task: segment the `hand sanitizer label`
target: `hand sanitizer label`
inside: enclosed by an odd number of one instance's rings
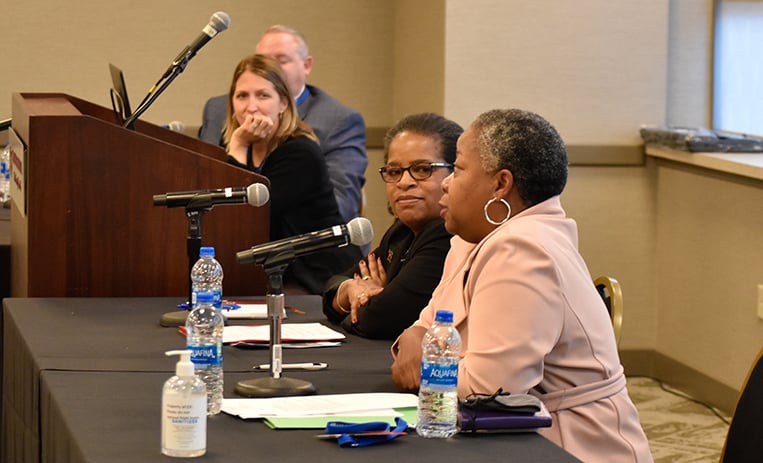
[[[194,396],[182,393],[165,393],[162,411],[162,434],[163,440],[162,445],[163,449],[171,449],[175,451],[189,451],[202,450],[206,448],[206,421],[207,416],[206,395]]]

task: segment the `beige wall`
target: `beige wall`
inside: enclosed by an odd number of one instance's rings
[[[284,22],[305,31],[317,63],[310,80],[361,111],[370,127],[387,127],[404,114],[431,109],[467,125],[479,112],[495,107],[521,107],[539,112],[553,121],[573,149],[588,146],[601,147],[604,153],[641,144],[637,129],[643,124],[703,125],[709,120],[710,50],[712,0],[645,0],[638,2],[543,0],[378,0],[188,1],[177,0],[121,2],[29,0],[11,0],[4,5],[0,37],[5,65],[0,80],[0,119],[10,117],[10,92],[61,91],[108,106],[108,61],[123,67],[133,101],[141,98],[183,46],[195,38],[214,10],[230,13],[232,27],[208,44],[143,118],[161,124],[174,119],[198,125],[204,100],[226,91],[233,65],[251,50],[262,29],[274,22]],[[762,322],[754,317],[754,289],[761,279],[761,187],[649,163],[622,167],[573,166],[562,202],[580,226],[581,250],[593,274],[612,274],[624,284],[626,305],[622,349],[654,349],[734,388],[739,388],[753,351],[763,345]],[[389,221],[383,187],[375,170],[381,163],[381,149],[372,149],[370,157],[366,210],[380,236]],[[754,264],[742,265],[746,256]]]
[[[712,0],[652,0],[637,2],[538,0],[531,2],[492,0],[446,1],[445,114],[464,124],[491,107],[520,107],[541,113],[555,124],[573,152],[585,146],[610,148],[614,156],[621,147],[641,144],[638,129],[642,124],[706,126],[710,119]],[[652,162],[627,167],[573,166],[563,202],[569,214],[577,220],[580,230],[580,248],[593,275],[608,274],[617,277],[624,287],[626,309],[621,350],[653,349],[731,388],[739,389],[752,359],[763,343],[763,322],[755,316],[757,285],[763,282],[761,182],[743,182],[698,171],[659,167]]]
[[[637,2],[539,0],[531,1],[477,0],[466,1],[448,0],[447,4],[446,73],[445,112],[466,124],[478,114],[493,107],[516,107],[531,110],[543,115],[554,123],[567,143],[573,145],[636,145],[641,143],[637,128],[642,123],[664,123],[668,34],[668,0],[644,0]]]
[[[654,191],[656,216],[654,294],[657,310],[655,350],[733,389],[740,388],[750,364],[763,344],[763,321],[757,318],[757,286],[763,282],[763,206],[763,183],[731,175],[721,174],[664,161],[649,161],[654,170]],[[711,116],[713,1],[672,0],[670,4],[667,118],[669,124],[681,126],[710,126]]]
[[[482,111],[495,107],[519,107],[541,113],[553,123],[571,148],[582,146],[610,146],[614,154],[619,147],[640,145],[639,126],[644,123],[661,124],[665,121],[668,41],[668,0],[634,2],[541,0],[530,2],[491,0],[447,1],[445,112],[465,125]],[[605,274],[618,278],[625,288],[626,307],[621,348],[652,348],[656,342],[656,312],[654,286],[654,205],[649,170],[640,165],[629,167],[572,167],[563,202],[569,214],[577,220],[580,228],[580,248],[594,276]]]
[[[657,169],[657,249],[656,297],[657,301],[657,350],[733,388],[739,388],[752,361],[763,345],[763,321],[757,317],[757,286],[763,283],[763,182],[744,179],[733,175],[717,173],[660,160]]]
[[[620,349],[651,349],[657,344],[655,290],[655,241],[654,237],[655,219],[654,171],[645,167],[572,167],[562,200],[567,213],[577,221],[579,229],[579,245],[593,278],[605,275],[616,277],[623,287],[625,309]]]
[[[342,102],[361,111],[368,127],[387,127],[404,114],[423,111],[443,112],[444,0],[433,0],[381,2],[374,0],[349,0],[219,1],[215,2],[174,0],[107,3],[91,0],[79,0],[65,4],[49,0],[13,1],[2,9],[4,27],[0,28],[0,43],[4,44],[3,61],[11,64],[0,76],[0,119],[10,118],[11,92],[63,92],[110,107],[108,91],[111,85],[107,64],[111,61],[123,68],[133,107],[140,101],[182,48],[196,37],[214,11],[226,11],[231,18],[231,27],[208,43],[188,65],[186,69],[141,117],[160,125],[178,119],[188,126],[199,126],[204,102],[210,97],[227,92],[233,68],[240,58],[251,52],[262,31],[270,24],[284,23],[300,29],[308,39],[315,62],[309,81],[325,89]],[[376,171],[382,164],[382,150],[369,150],[368,181],[366,187],[366,213],[374,223],[378,240],[391,219],[386,210],[384,187]]]
[[[391,40],[385,45],[392,55],[391,66],[380,71],[390,86],[390,90],[382,95],[389,106],[389,117],[387,121],[377,123],[376,127],[389,127],[398,119],[408,114],[427,111],[443,113],[444,87],[444,69],[445,9],[443,0],[396,0],[386,5],[393,5],[393,32]],[[381,236],[393,219],[387,210],[385,185],[378,173],[378,168],[383,165],[383,151],[379,146],[368,151],[369,164],[366,172],[367,182],[364,189],[366,204],[364,214],[374,225],[375,235],[373,245],[378,245]],[[384,93],[379,89],[369,87],[369,92]]]
[[[711,123],[712,75],[713,0],[671,0],[669,18],[669,53],[667,79],[668,84],[666,111],[667,124],[690,127],[702,126],[709,127]]]
[[[3,71],[0,80],[0,119],[10,117],[10,92],[64,92],[110,107],[108,91],[111,85],[107,65],[111,61],[123,68],[133,105],[140,101],[183,47],[196,38],[214,11],[226,11],[231,17],[230,28],[210,41],[188,65],[186,69],[145,113],[143,119],[160,124],[179,119],[189,125],[200,125],[202,106],[208,97],[227,92],[233,68],[240,58],[253,51],[257,38],[268,25],[279,22],[299,28],[308,38],[315,60],[311,82],[324,87],[343,102],[360,110],[371,127],[390,124],[392,81],[389,75],[392,64],[393,11],[386,2],[371,0],[286,0],[275,2],[261,0],[237,1],[136,0],[127,2],[107,2],[92,0],[61,2],[50,0],[6,0],[2,8],[3,25],[0,29],[0,43],[3,47]]]
[[[365,200],[365,205],[363,209],[363,215],[372,222],[374,230],[374,239],[372,242],[372,249],[378,245],[383,234],[394,219],[392,215],[388,212],[387,206],[386,191],[385,183],[381,180],[378,169],[384,165],[383,158],[383,150],[378,148],[368,150],[368,157],[369,161],[366,173],[366,184],[364,188]]]
[[[444,105],[445,45],[445,15],[444,0],[396,0],[394,23],[395,30],[393,47],[394,51],[394,69],[392,70],[394,91],[392,95],[393,106],[392,112],[395,121],[407,114],[429,111],[443,114]]]

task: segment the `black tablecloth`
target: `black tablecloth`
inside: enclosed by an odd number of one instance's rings
[[[172,375],[176,359],[164,356],[164,351],[184,347],[185,340],[175,329],[159,327],[160,314],[174,309],[175,298],[78,298],[10,299],[4,300],[4,341],[2,461],[100,462],[169,461],[160,454],[160,404],[162,383]],[[512,434],[457,437],[446,441],[422,439],[413,434],[383,445],[357,449],[341,449],[334,443],[315,440],[316,430],[271,430],[259,421],[249,422],[223,414],[208,420],[208,453],[201,461],[238,461],[261,459],[272,461],[347,461],[359,458],[387,458],[402,461],[575,461],[571,456],[537,434]],[[395,391],[388,372],[391,361],[388,341],[374,341],[350,335],[340,348],[284,349],[283,362],[327,362],[330,368],[320,371],[285,371],[284,376],[308,380],[316,386],[318,394]],[[268,349],[224,347],[225,397],[235,397],[233,390],[238,380],[263,377],[269,373],[251,371],[252,365],[270,362]],[[287,296],[286,304],[302,310],[304,314],[289,310],[287,323],[323,320],[317,296]]]
[[[10,296],[11,271],[10,258],[10,208],[0,207],[0,304],[4,298]],[[2,350],[3,338],[2,310],[0,310],[0,348]],[[0,371],[2,371],[3,364],[2,351],[0,350]],[[0,397],[2,394],[2,383],[0,380]],[[0,414],[2,411],[2,405],[0,402]]]

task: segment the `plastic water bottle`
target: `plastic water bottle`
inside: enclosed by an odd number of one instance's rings
[[[200,247],[200,258],[194,265],[191,272],[192,290],[192,296],[191,307],[195,307],[197,303],[197,296],[199,292],[211,292],[214,296],[214,306],[220,310],[222,303],[222,294],[223,270],[221,264],[215,258],[215,251],[214,247]]]
[[[191,359],[197,375],[206,384],[207,392],[207,415],[214,415],[220,412],[223,395],[223,360],[222,339],[224,322],[222,312],[213,306],[214,296],[212,292],[200,292],[197,296],[198,304],[188,315],[186,323],[187,347],[191,352]]]
[[[461,348],[461,339],[459,333],[453,325],[453,313],[446,310],[437,310],[434,324],[428,329],[422,341],[422,354],[421,381],[418,399],[416,431],[420,436],[428,438],[447,438],[452,436],[458,431],[457,426],[458,401],[457,394],[458,365]]]
[[[10,199],[10,146],[7,141],[2,150],[2,154],[0,156],[0,204]]]

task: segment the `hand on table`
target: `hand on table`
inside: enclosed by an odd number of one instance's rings
[[[414,392],[418,391],[420,383],[421,363],[422,356],[421,343],[427,329],[421,326],[413,325],[404,331],[398,338],[393,346],[393,350],[395,359],[391,367],[392,379],[398,389],[403,392]]]

